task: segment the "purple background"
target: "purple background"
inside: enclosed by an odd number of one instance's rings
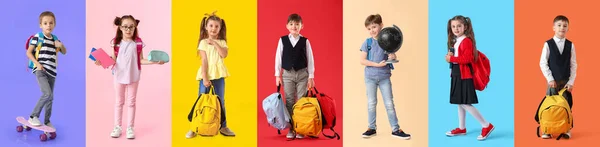
[[[1,66],[0,75],[0,97],[2,101],[0,105],[0,146],[8,147],[23,146],[59,146],[64,147],[69,146],[76,147],[85,146],[85,63],[86,58],[85,49],[85,0],[2,0],[0,10],[3,22],[0,23],[0,44],[3,55],[0,59]],[[20,124],[14,119],[18,116],[28,117],[32,111],[41,94],[35,76],[27,71],[27,58],[25,54],[25,45],[27,38],[31,35],[41,31],[39,27],[39,14],[47,10],[53,11],[56,16],[57,25],[53,32],[64,44],[68,50],[66,55],[58,55],[58,75],[55,86],[52,116],[51,120],[57,131],[57,139],[44,142],[39,141],[39,136],[42,132],[37,130],[25,131],[21,133],[16,132],[16,126]],[[43,120],[44,111],[42,111],[40,120]]]

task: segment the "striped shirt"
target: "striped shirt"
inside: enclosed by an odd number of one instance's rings
[[[43,44],[41,44],[41,47],[39,53],[38,59],[37,61],[43,66],[47,73],[53,77],[57,77],[57,52],[56,48],[54,44],[55,39],[54,38],[43,35],[44,36],[41,36],[43,40]],[[41,40],[39,34],[36,34],[31,40],[30,42],[30,46],[35,46],[37,49],[38,40]],[[33,70],[34,72],[38,69],[37,68]]]

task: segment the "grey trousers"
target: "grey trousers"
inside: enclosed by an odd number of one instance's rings
[[[39,116],[42,110],[42,108],[45,108],[44,124],[48,124],[50,121],[51,114],[52,110],[53,98],[53,93],[55,81],[55,78],[48,74],[47,72],[43,71],[35,71],[34,73],[37,79],[42,95],[37,103],[34,108],[32,113],[30,117],[38,117],[39,119]]]
[[[305,95],[308,89],[307,88],[307,84],[309,75],[307,70],[305,67],[304,69],[296,70],[297,71],[291,70],[284,70],[282,76],[284,91],[284,95],[286,99],[286,107],[291,116],[293,116],[293,107],[297,100]]]

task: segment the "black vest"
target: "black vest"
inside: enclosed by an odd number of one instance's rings
[[[570,77],[570,73],[571,63],[570,64],[571,58],[571,54],[572,42],[566,39],[565,40],[564,49],[561,55],[556,42],[552,38],[546,42],[548,44],[549,50],[549,54],[548,65],[552,73],[552,75],[555,81],[568,81]]]
[[[298,42],[297,42],[295,46],[293,46],[289,39],[290,38],[286,35],[287,36],[282,36],[281,39],[283,45],[282,64],[282,68],[286,70],[299,70],[307,67],[308,62],[307,59],[306,52],[307,54],[306,48],[306,44],[307,38],[300,36],[300,38]]]

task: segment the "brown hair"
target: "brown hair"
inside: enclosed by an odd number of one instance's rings
[[[558,21],[564,21],[568,23],[569,23],[569,21],[567,17],[563,15],[559,15],[555,17],[553,21],[553,23],[556,23]]]
[[[471,39],[473,44],[473,55],[476,61],[478,57],[478,51],[476,46],[476,42],[474,33],[471,20],[469,17],[465,17],[461,15],[457,15],[448,20],[447,30],[448,36],[448,43],[447,41],[448,48],[452,48],[456,42],[456,36],[453,34],[451,26],[451,21],[455,21],[453,20],[459,21],[464,25],[465,29],[464,33],[466,36],[467,37]]]
[[[219,16],[215,15],[216,11],[211,14],[205,14],[205,18],[204,16],[201,23],[200,33],[198,41],[198,45],[200,42],[200,41],[209,37],[206,28],[205,28],[209,20],[211,20],[216,21],[221,23],[221,27],[219,31],[218,38],[219,39],[221,39],[227,41],[226,36],[226,25],[224,19],[221,19]]]
[[[302,21],[302,20],[301,16],[295,13],[288,16],[288,18],[287,23],[294,22],[304,23]]]
[[[49,11],[46,11],[42,12],[39,16],[39,21],[40,25],[42,22],[42,18],[48,16],[53,18],[54,20],[55,25],[56,23],[56,18],[53,12]]]
[[[125,15],[121,17],[116,17],[114,20],[114,25],[116,25],[118,27],[116,32],[116,36],[114,41],[113,44],[113,45],[117,46],[116,45],[120,44],[121,41],[123,37],[123,33],[121,29],[120,28],[121,23],[126,19],[129,19],[134,21],[134,30],[133,37],[135,37],[131,39],[135,39],[140,37],[138,35],[138,31],[137,27],[140,22],[140,21],[136,19],[131,15]]]
[[[375,15],[370,15],[366,18],[365,23],[365,27],[366,27],[372,24],[377,24],[381,25],[382,23],[382,19],[381,15],[377,14],[373,14]]]

